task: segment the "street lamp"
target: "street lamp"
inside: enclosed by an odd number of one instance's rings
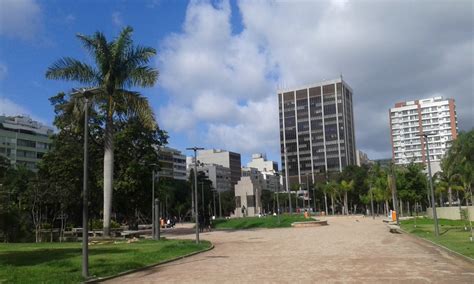
[[[88,116],[89,100],[99,88],[83,88],[79,89],[73,89],[72,95],[81,94],[84,98],[84,147],[83,176],[83,211],[82,246],[82,275],[85,279],[89,277],[88,260],[88,235],[89,231],[88,226],[88,133],[88,122],[89,118]]]
[[[202,148],[194,146],[195,147],[186,148],[186,150],[190,150],[194,151],[194,192],[195,212],[196,240],[195,240],[198,245],[199,243],[199,220],[198,209],[197,190],[197,151],[200,150],[204,150],[204,148]]]
[[[279,189],[280,185],[278,180],[277,193],[277,212],[278,224],[280,224],[280,210],[279,195]],[[275,175],[278,177],[278,174]],[[278,179],[279,181],[279,178]]]
[[[438,219],[437,217],[436,206],[434,196],[434,191],[433,186],[431,169],[430,156],[429,149],[428,136],[430,136],[434,134],[420,133],[419,136],[422,136],[425,140],[426,147],[427,153],[427,159],[428,167],[429,181],[431,197],[432,208],[433,210],[433,215],[435,230],[435,236],[438,237],[439,235]]]
[[[159,180],[159,174],[155,172],[155,168],[153,168],[152,173],[152,239],[157,240],[161,239],[160,238],[160,218],[159,210],[156,210],[159,205],[159,201],[158,197],[155,201],[155,184],[157,177]],[[150,165],[154,167],[158,166],[158,164],[154,163]],[[158,225],[157,223],[158,220]]]

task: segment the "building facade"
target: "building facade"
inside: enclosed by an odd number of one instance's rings
[[[356,165],[358,166],[367,165],[371,163],[369,159],[367,154],[366,153],[359,150],[356,150]]]
[[[392,141],[392,161],[396,164],[423,163],[427,162],[426,141],[420,134],[424,133],[428,135],[428,143],[430,154],[430,161],[437,165],[445,154],[452,141],[457,138],[457,117],[455,107],[455,103],[453,99],[444,99],[441,97],[435,97],[426,99],[396,103],[394,108],[389,109],[391,143]]]
[[[258,153],[260,154],[252,154],[252,159],[247,165],[248,168],[254,168],[258,170],[262,175],[265,183],[264,188],[265,190],[269,190],[274,192],[281,191],[280,179],[280,175],[278,171],[278,166],[277,162],[267,160],[266,155]],[[242,176],[244,176],[244,167],[243,169]]]
[[[186,156],[182,154],[179,150],[167,147],[160,147],[158,153],[160,169],[160,174],[159,172],[160,177],[171,178],[178,180],[187,180],[186,161]]]
[[[232,188],[231,179],[231,172],[229,168],[220,165],[214,164],[200,164],[197,168],[197,172],[203,172],[209,180],[210,180],[215,191],[219,193],[230,190]]]
[[[249,170],[248,172],[246,172],[250,175],[243,176],[239,181],[235,187],[235,204],[234,217],[250,217],[255,216],[262,213],[262,209],[261,196],[263,188],[262,189],[261,182],[257,179],[256,180],[254,175]]]
[[[356,164],[353,108],[351,87],[340,76],[340,78],[303,87],[278,91],[280,137],[282,169],[285,179],[288,174],[288,185],[285,180],[284,187],[289,187],[293,184],[303,184],[308,174],[312,184],[318,179],[323,180],[330,172],[339,172],[348,165]]]
[[[53,133],[53,129],[38,122],[26,116],[0,116],[0,154],[8,158],[13,165],[22,165],[31,170],[36,170],[38,163],[46,152],[51,148],[51,142],[50,137]]]
[[[206,164],[214,164],[229,168],[231,175],[231,184],[234,185],[240,180],[241,174],[241,158],[240,154],[229,151],[217,149],[210,149],[208,150],[201,150],[197,151],[197,156],[198,162]]]

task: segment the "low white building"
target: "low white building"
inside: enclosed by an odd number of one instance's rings
[[[203,172],[207,178],[211,181],[213,189],[217,191],[218,193],[226,191],[232,189],[231,176],[231,170],[228,168],[220,165],[214,164],[206,164],[198,162],[197,171],[199,172]],[[194,168],[194,157],[187,157],[186,162],[187,173],[189,179],[190,170]]]
[[[253,168],[258,170],[261,174],[264,180],[265,186],[264,184],[263,189],[272,191],[276,192],[281,190],[281,181],[278,170],[278,166],[277,162],[272,161],[268,161],[265,154],[257,153],[259,154],[252,154],[252,159],[247,165],[248,168]]]

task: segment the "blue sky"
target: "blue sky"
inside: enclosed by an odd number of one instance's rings
[[[160,125],[171,134],[170,145],[179,149],[194,145],[227,149],[242,153],[243,162],[248,160],[252,152],[266,152],[271,159],[280,161],[276,91],[280,87],[292,87],[334,78],[342,74],[354,91],[357,148],[367,152],[370,158],[390,157],[390,144],[388,128],[388,109],[396,102],[440,95],[456,99],[460,130],[473,128],[473,22],[471,1],[425,1],[421,3],[405,1],[211,1],[119,0],[115,1],[1,0],[0,5],[0,114],[27,114],[46,123],[52,123],[53,114],[48,98],[61,91],[68,91],[77,84],[46,80],[44,76],[47,67],[64,55],[87,61],[88,56],[75,37],[76,33],[91,34],[99,29],[111,39],[127,24],[135,29],[133,38],[138,44],[155,47],[159,55],[152,63],[160,72],[158,84],[153,88],[140,90],[150,99]]]

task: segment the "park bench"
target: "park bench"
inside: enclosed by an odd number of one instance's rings
[[[393,224],[389,224],[386,226],[388,226],[390,233],[399,233],[400,229],[400,226]]]

